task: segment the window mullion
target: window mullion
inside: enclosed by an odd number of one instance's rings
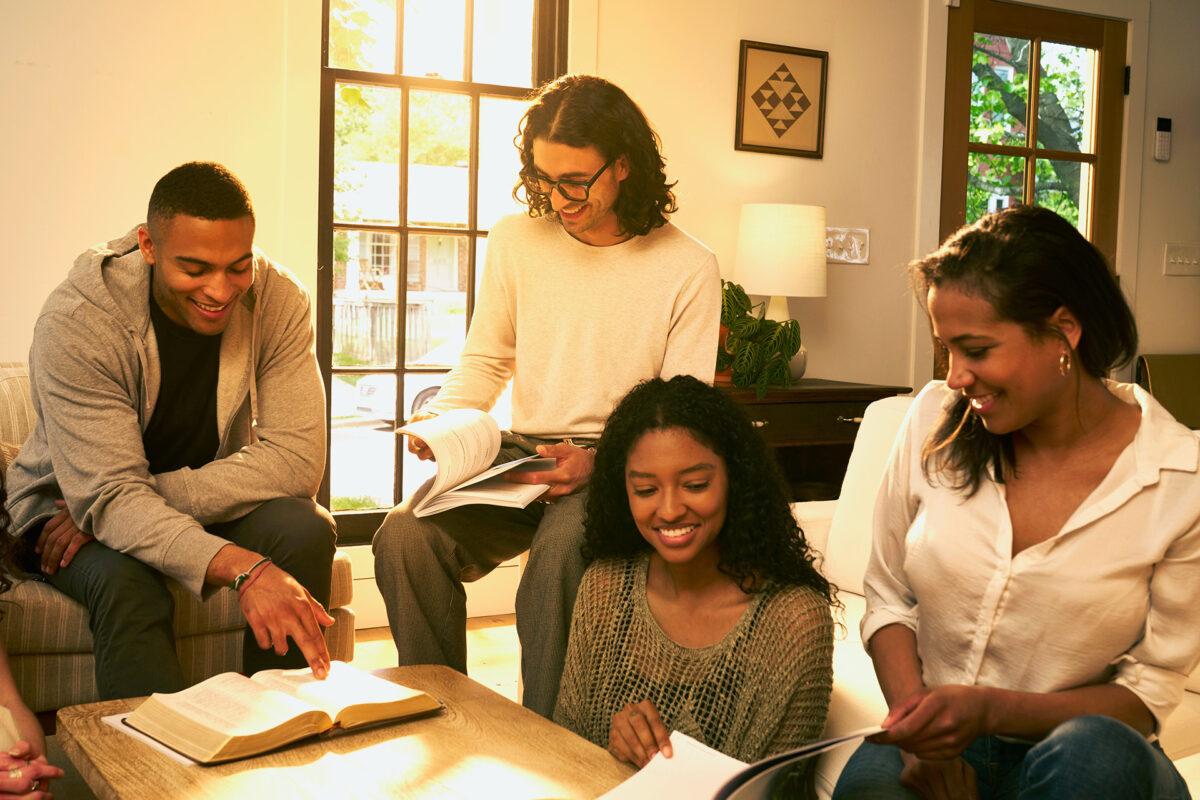
[[[1026,142],[1030,152],[1026,157],[1026,164],[1024,186],[1024,203],[1033,205],[1036,194],[1036,178],[1038,139],[1038,111],[1040,102],[1041,44],[1043,40],[1039,37],[1034,37],[1030,44],[1030,56],[1028,70],[1028,98],[1026,112],[1027,117],[1026,126],[1027,135]]]
[[[464,19],[464,80],[469,83],[474,81],[473,66],[474,20],[474,0],[465,0]]]
[[[470,168],[468,182],[467,264],[465,323],[468,329],[474,312],[475,300],[476,271],[478,267],[476,261],[476,246],[478,230],[478,179],[480,167],[480,120],[482,101],[480,92],[472,92],[471,97],[471,120],[469,138],[469,160]]]
[[[394,66],[394,74],[398,76],[404,73],[403,67],[404,61],[404,29],[405,5],[404,0],[397,0],[396,7],[396,32]]]
[[[401,119],[399,127],[398,214],[399,226],[398,230],[396,279],[397,293],[396,360],[395,421],[398,426],[405,420],[406,399],[404,391],[407,359],[406,346],[408,330],[408,273],[410,234],[408,211],[408,175],[410,130],[411,88],[405,83],[401,84]],[[394,436],[394,458],[393,505],[402,501],[403,490],[405,441],[402,436]]]

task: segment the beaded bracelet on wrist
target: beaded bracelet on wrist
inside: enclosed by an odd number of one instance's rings
[[[260,566],[265,563],[271,563],[271,557],[263,557],[246,571],[236,576],[231,583],[231,588],[237,592],[250,577],[253,572]]]

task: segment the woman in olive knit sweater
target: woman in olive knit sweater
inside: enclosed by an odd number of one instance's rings
[[[640,768],[658,751],[670,757],[669,731],[679,730],[735,758],[750,761],[815,740],[823,730],[831,688],[833,589],[814,566],[814,555],[790,513],[784,483],[766,447],[741,410],[724,393],[688,376],[643,382],[622,400],[608,421],[598,447],[589,490],[584,555],[591,562],[578,594],[554,720]]]

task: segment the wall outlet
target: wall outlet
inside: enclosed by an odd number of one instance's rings
[[[869,263],[869,229],[861,228],[827,227],[826,249],[828,262],[864,264]]]
[[[1164,275],[1187,276],[1200,276],[1200,244],[1190,244],[1168,243],[1164,245]]]

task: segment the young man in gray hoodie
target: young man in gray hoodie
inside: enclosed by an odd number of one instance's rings
[[[173,602],[162,578],[169,575],[201,598],[231,585],[249,626],[244,644],[244,670],[308,665],[323,678],[330,664],[320,627],[333,621],[326,612],[336,534],[332,517],[312,500],[322,476],[325,454],[325,406],[307,294],[294,276],[253,249],[255,222],[250,199],[239,180],[219,164],[193,162],[176,168],[159,181],[151,196],[146,222],[118,239],[84,252],[46,302],[37,321],[29,361],[36,426],[8,473],[13,527],[27,547],[26,566],[89,609],[99,694],[105,700],[185,687],[172,632]]]

